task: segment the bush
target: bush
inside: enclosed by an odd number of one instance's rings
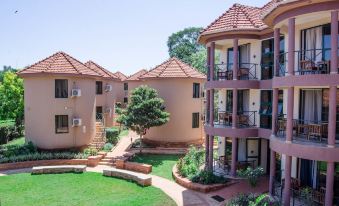
[[[237,172],[238,176],[242,177],[247,178],[248,181],[251,186],[254,187],[257,185],[257,182],[260,176],[262,176],[264,173],[264,169],[262,167],[258,167],[255,169],[251,169],[253,168],[249,167],[245,170],[238,170]]]
[[[16,138],[20,137],[21,134],[20,133],[21,128],[16,127],[14,121],[2,121],[0,124],[0,144],[5,144],[9,141]]]
[[[91,148],[87,148],[84,150],[84,154],[85,154],[89,156],[96,156],[98,152],[96,149]]]
[[[115,128],[110,128],[106,129],[106,136],[107,142],[112,144],[115,145],[118,143],[119,139],[119,130]]]
[[[193,176],[197,175],[200,170],[200,167],[203,165],[205,157],[205,153],[204,150],[198,149],[195,147],[190,147],[188,153],[182,158],[178,160],[177,165],[178,171],[180,175],[184,177],[188,177],[190,180]]]
[[[42,160],[61,159],[85,159],[90,155],[83,153],[61,152],[54,152],[56,153],[48,152],[34,152],[36,153],[32,153],[14,156],[6,157],[0,159],[0,163],[9,163],[20,162],[29,161]]]
[[[33,153],[36,153],[37,151],[37,147],[31,142],[26,143],[28,144],[20,145],[9,145],[0,147],[0,155],[5,156],[3,157],[8,157],[22,155]]]
[[[255,196],[252,194],[240,194],[230,200],[227,205],[228,206],[249,206],[251,201],[252,202],[255,200]]]
[[[103,148],[103,150],[108,152],[112,150],[113,146],[111,143],[106,143]]]
[[[227,206],[268,206],[266,205],[275,206],[279,206],[280,204],[278,201],[272,198],[267,194],[262,194],[258,196],[253,195],[255,194],[249,193],[251,194],[240,194],[237,196],[233,198],[228,202]]]
[[[226,178],[219,176],[215,175],[214,173],[209,171],[201,170],[196,175],[192,176],[190,180],[193,182],[207,185],[208,184],[215,184],[220,183],[222,184],[227,182],[228,180]]]

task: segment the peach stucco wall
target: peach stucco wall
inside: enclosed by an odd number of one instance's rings
[[[79,147],[89,144],[95,133],[95,107],[96,103],[95,92],[95,79],[81,77],[81,78],[65,76],[49,76],[47,75],[43,77],[24,77],[24,86],[25,92],[24,96],[25,102],[25,133],[27,141],[31,141],[40,148],[49,149]],[[64,99],[59,98],[55,98],[55,79],[68,79],[68,83],[69,97]],[[55,129],[55,115],[69,115],[69,133],[56,134]],[[81,89],[81,97],[70,98],[71,90],[72,88],[77,88]],[[72,118],[77,117],[82,118],[82,126],[78,127],[72,127]]]
[[[147,85],[157,90],[160,97],[164,99],[165,103],[166,109],[170,114],[170,121],[163,126],[151,128],[145,136],[145,138],[154,141],[179,143],[196,142],[202,140],[204,133],[201,118],[199,128],[192,128],[192,113],[199,112],[201,117],[203,114],[203,98],[193,98],[193,82],[200,83],[202,92],[202,90],[205,80],[201,79],[193,79],[168,78],[164,79],[156,79],[140,81],[128,81],[129,91],[130,92],[135,88],[141,85]]]

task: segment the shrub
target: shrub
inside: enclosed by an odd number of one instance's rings
[[[201,170],[196,175],[192,176],[190,180],[193,182],[197,183],[206,184],[204,185],[211,184],[222,183],[226,183],[228,180],[225,178],[224,177],[215,175],[214,173],[209,171]]]
[[[108,152],[112,150],[113,146],[111,143],[106,143],[103,148],[103,150]]]
[[[5,144],[9,141],[13,139],[18,138],[20,134],[19,134],[15,125],[13,121],[8,121],[4,122],[1,122],[0,125],[0,144]]]
[[[233,198],[228,202],[227,206],[268,206],[266,205],[275,206],[279,206],[280,204],[280,202],[272,198],[267,194],[262,194],[258,196],[253,195],[255,194],[250,193],[248,194],[240,194],[237,196]]]
[[[83,153],[61,152],[41,152],[37,152],[33,153],[25,154],[21,155],[13,156],[2,158],[0,159],[0,163],[10,163],[27,161],[42,160],[61,159],[85,159],[90,155]]]
[[[252,203],[255,199],[255,196],[252,194],[241,194],[243,193],[240,194],[233,198],[228,202],[227,206],[249,206],[251,201]]]
[[[257,182],[260,176],[262,176],[264,173],[264,169],[262,167],[258,167],[255,169],[251,169],[253,168],[249,167],[245,170],[238,170],[237,172],[238,176],[242,177],[247,178],[248,181],[251,186],[254,187],[257,185]]]
[[[197,175],[200,170],[200,168],[203,164],[204,163],[205,155],[204,150],[198,149],[195,147],[190,147],[188,153],[182,158],[178,160],[177,165],[178,171],[180,175],[184,177],[188,177],[190,180],[193,176]]]
[[[93,156],[97,155],[98,151],[95,149],[91,148],[87,148],[84,150],[84,154],[91,156]]]
[[[106,129],[106,136],[107,142],[112,144],[115,145],[118,143],[119,139],[119,130],[115,128],[110,128]]]
[[[36,147],[32,142],[28,142],[27,144],[21,145],[9,145],[4,147],[0,147],[0,155],[4,156],[5,157],[9,157],[13,156],[22,155],[33,153],[35,153],[37,152],[37,148]]]

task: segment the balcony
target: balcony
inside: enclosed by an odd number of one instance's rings
[[[239,111],[237,115],[237,125],[236,123],[237,128],[247,128],[256,127],[256,111]],[[217,111],[215,117],[214,123],[215,127],[221,127],[223,128],[228,127],[232,127],[232,112],[224,111]]]
[[[258,64],[250,63],[240,63],[239,66],[237,74],[237,79],[240,80],[258,80],[257,77],[257,72]],[[233,80],[234,77],[234,73],[232,69],[233,65],[232,63],[228,64],[223,63],[219,64],[216,64],[214,70],[214,75],[213,80],[218,81],[229,80]]]
[[[327,147],[328,124],[328,122],[324,121],[318,121],[318,122],[299,119],[293,119],[292,126],[293,124],[293,133],[292,142],[298,144],[317,146]],[[286,140],[286,132],[287,122],[286,118],[278,118],[276,126],[277,124],[276,133],[278,138],[284,140]],[[339,143],[337,140],[336,143],[336,147],[339,147]],[[339,141],[339,135],[338,133],[336,139],[338,139]]]
[[[320,49],[304,50],[294,51],[295,65],[294,71],[295,75],[306,75],[325,74],[329,74],[331,69],[330,66],[330,52],[331,49],[327,48],[329,49]],[[278,66],[278,73],[275,74],[276,77],[279,77],[286,76],[287,71],[288,57],[287,59],[288,53],[288,52],[284,53],[281,53],[278,60],[279,61]]]

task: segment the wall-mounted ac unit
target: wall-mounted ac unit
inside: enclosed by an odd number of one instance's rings
[[[80,97],[81,95],[81,90],[79,89],[72,89],[71,92],[71,96],[74,97]]]
[[[106,93],[107,92],[112,91],[112,85],[106,85],[105,88]]]
[[[74,127],[81,126],[82,122],[82,119],[80,118],[73,118],[72,125]]]
[[[108,114],[110,114],[112,112],[112,108],[110,107],[106,107],[105,109],[105,113]]]

